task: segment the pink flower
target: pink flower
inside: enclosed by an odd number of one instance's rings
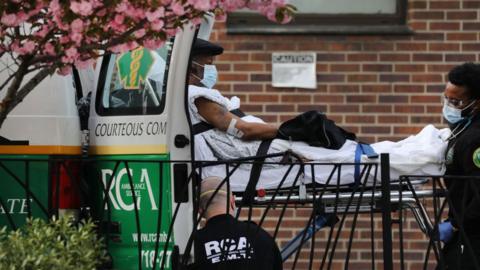
[[[164,25],[164,21],[162,20],[158,20],[156,21],[151,23],[151,29],[155,31],[159,31],[163,29]]]
[[[121,14],[117,14],[116,16],[115,14],[114,21],[115,23],[120,25],[121,24],[123,23],[125,17],[123,17],[125,16]]]
[[[81,42],[83,38],[83,35],[81,33],[77,33],[71,32],[69,36],[71,40],[75,42],[77,44],[75,45],[80,45]]]
[[[57,74],[64,76],[65,76],[71,73],[72,71],[72,67],[70,66],[65,66],[63,67],[58,70],[57,69]]]
[[[52,0],[50,3],[49,8],[53,14],[54,14],[58,13],[61,9],[61,7],[58,0]]]
[[[152,50],[157,49],[163,46],[165,42],[166,41],[162,40],[156,39],[158,40],[152,39],[148,39],[143,42],[143,46],[148,49]]]
[[[35,42],[28,40],[25,42],[20,46],[19,44],[20,43],[16,41],[11,44],[10,49],[14,52],[20,55],[31,54],[35,49]]]
[[[137,8],[135,9],[136,8],[132,9],[131,17],[138,20],[138,19],[142,19],[146,17],[145,10],[141,8]]]
[[[47,25],[43,25],[41,29],[34,33],[35,36],[37,37],[44,38],[48,33],[50,29],[49,29]]]
[[[74,58],[74,59],[78,58],[78,52],[76,48],[72,47],[70,48],[65,51],[65,55],[70,58]]]
[[[193,18],[191,21],[192,24],[194,25],[198,25],[202,23],[203,19],[202,17],[196,17],[197,18]]]
[[[59,40],[61,44],[65,44],[71,41],[69,37],[70,36],[61,36],[59,39]]]
[[[70,24],[70,29],[71,27],[72,32],[77,33],[83,32],[84,24],[82,20],[77,18]]]
[[[53,44],[49,42],[44,45],[44,53],[48,55],[55,55],[55,49],[54,45],[51,45]]]
[[[107,11],[104,7],[103,9],[102,9],[95,14],[99,17],[102,17],[106,15]]]
[[[149,22],[152,22],[160,18],[164,17],[165,9],[162,7],[159,8],[153,12],[147,11],[145,14]]]
[[[285,6],[286,2],[285,0],[273,0],[271,4],[272,6],[276,7],[276,8]]]
[[[178,28],[174,28],[172,29],[166,29],[165,31],[167,34],[167,36],[172,37],[176,35],[178,31],[179,32],[182,29]]]
[[[2,16],[0,21],[1,23],[6,25],[7,26],[17,26],[19,23],[16,15],[12,13],[10,14],[4,13]]]
[[[135,41],[131,41],[127,43],[128,52],[129,51],[135,49],[140,45]]]
[[[17,20],[17,24],[19,24],[25,22],[27,19],[28,21],[29,16],[25,12],[21,11],[17,13],[16,12]]]
[[[16,53],[20,53],[21,51],[21,47],[20,49],[19,42],[17,41],[15,41],[11,43],[10,46],[10,50],[11,50]]]
[[[188,0],[188,3],[194,6],[194,8],[203,11],[208,11],[211,7],[211,5],[209,1],[203,0]]]
[[[115,11],[119,13],[123,13],[127,11],[129,7],[129,6],[128,2],[124,1],[123,0],[120,4],[119,3],[115,9]]]
[[[134,32],[134,36],[137,38],[143,38],[141,37],[145,36],[146,32],[145,29],[140,29]]]
[[[84,1],[78,2],[75,1],[70,3],[70,9],[75,13],[84,16],[88,16],[92,14],[93,12],[93,7],[91,3],[87,1]]]
[[[63,14],[59,15],[54,15],[53,20],[54,22],[56,27],[60,28],[60,29],[65,31],[69,31],[69,25],[63,22]]]
[[[68,48],[70,49],[65,50],[65,57],[64,55],[61,59],[63,63],[72,63],[79,59],[79,54],[76,48],[72,47]]]
[[[177,2],[175,1],[172,5],[171,3],[171,8],[174,14],[178,16],[184,15],[185,14],[185,10],[183,5],[179,2]]]
[[[25,52],[25,53],[29,54],[33,53],[33,50],[34,52],[36,46],[34,41],[29,40],[27,41],[23,44],[23,48]]]

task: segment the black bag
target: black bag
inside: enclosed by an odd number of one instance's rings
[[[324,147],[330,149],[340,149],[347,139],[356,140],[356,135],[341,128],[336,125],[335,122],[329,119],[322,113],[318,111],[308,111],[301,114],[294,118],[283,123],[279,128],[276,138],[287,140],[299,141],[303,141],[312,146],[319,147]]]

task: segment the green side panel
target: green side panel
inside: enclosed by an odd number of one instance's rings
[[[50,185],[48,155],[0,155],[0,227],[6,226],[9,228],[19,227],[24,224],[30,211],[32,217],[48,218],[49,200],[49,185]]]
[[[114,269],[139,269],[139,262],[143,270],[153,268],[155,252],[155,245],[158,237],[158,252],[156,269],[160,269],[161,258],[167,242],[167,236],[172,219],[172,192],[170,176],[170,162],[161,163],[160,161],[169,161],[169,155],[127,155],[123,156],[105,156],[97,157],[90,172],[92,174],[89,180],[92,194],[94,217],[102,221],[102,231],[106,239],[109,251],[113,258]],[[171,254],[174,244],[173,236],[170,236],[167,247],[165,269],[171,269]],[[137,203],[138,216],[136,216],[134,197]],[[160,218],[160,232],[157,236],[157,227]]]

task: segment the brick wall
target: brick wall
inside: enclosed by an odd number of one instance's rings
[[[218,88],[225,94],[241,97],[243,111],[262,117],[266,121],[279,123],[301,112],[312,109],[324,111],[341,126],[357,133],[361,139],[370,142],[401,139],[417,132],[427,124],[432,123],[443,128],[440,102],[446,79],[446,73],[454,66],[467,61],[480,62],[480,1],[462,0],[435,1],[431,0],[409,1],[408,24],[415,34],[403,36],[371,35],[227,35],[225,23],[220,22],[216,24],[212,38],[226,49],[216,62],[220,74]],[[313,90],[286,88],[275,88],[271,86],[271,53],[281,51],[315,51],[317,55],[317,88]],[[406,223],[407,269],[422,269],[425,249],[427,241],[411,218]],[[373,269],[369,262],[372,255],[366,247],[354,254],[355,269]],[[291,224],[282,228],[283,238],[278,239],[282,245],[300,226]],[[304,224],[306,220],[292,211],[288,218]],[[301,257],[301,266],[308,267],[308,257]],[[333,266],[343,269],[343,264],[336,262]],[[361,241],[369,241],[368,236],[361,237]],[[375,257],[381,258],[380,250]],[[319,269],[318,260],[314,268]],[[398,248],[393,253],[398,255]],[[319,233],[320,238],[325,234]]]
[[[451,67],[466,61],[479,62],[480,40],[480,1],[463,0],[433,1],[409,1],[408,24],[415,33],[407,36],[301,35],[227,35],[225,23],[217,23],[212,39],[225,47],[225,53],[216,60],[220,72],[218,88],[227,94],[240,96],[245,111],[262,117],[267,121],[279,123],[301,112],[312,109],[324,111],[339,124],[356,133],[363,139],[370,142],[388,139],[398,140],[416,132],[428,123],[441,124],[440,94],[444,88],[446,74]],[[281,51],[317,51],[317,73],[318,87],[313,90],[288,88],[275,88],[271,86],[271,53]]]

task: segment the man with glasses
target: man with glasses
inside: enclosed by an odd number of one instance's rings
[[[446,169],[445,183],[448,190],[449,220],[438,225],[440,239],[445,243],[442,253],[442,259],[437,269],[480,269],[480,178],[474,178],[480,176],[480,68],[480,64],[466,63],[452,69],[448,75],[448,82],[443,94],[443,115],[451,130],[451,134],[448,139],[448,146],[445,157]],[[471,178],[459,177],[457,176],[474,176]]]

